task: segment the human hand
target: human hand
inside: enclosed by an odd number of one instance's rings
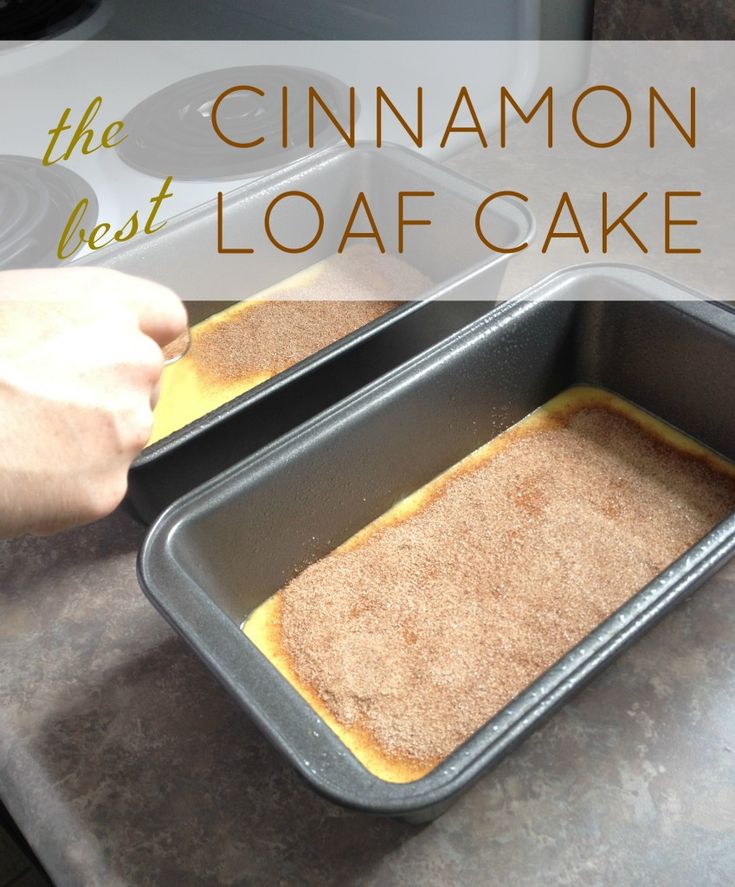
[[[105,269],[71,268],[0,272],[0,522],[0,538],[29,532],[45,535],[106,516],[119,504],[126,492],[128,466],[151,436],[153,407],[163,366],[162,348],[186,329],[186,312],[180,300],[169,289],[149,281]]]

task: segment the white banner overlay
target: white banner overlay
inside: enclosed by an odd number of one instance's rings
[[[627,263],[663,274],[710,298],[731,299],[735,254],[732,245],[734,112],[727,85],[735,81],[735,47],[726,42],[171,42],[52,42],[27,46],[0,44],[4,123],[0,136],[0,269],[98,264],[161,280],[189,299],[242,299],[264,292],[278,299],[416,299],[439,293],[449,298],[494,300],[511,294],[564,266],[590,262]]]

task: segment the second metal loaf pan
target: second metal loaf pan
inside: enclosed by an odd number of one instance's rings
[[[569,386],[581,382],[601,386],[623,396],[731,459],[735,458],[735,311],[700,300],[678,302],[683,289],[654,275],[631,269],[593,266],[555,276],[359,392],[173,505],[151,530],[139,557],[139,577],[151,600],[299,772],[321,793],[349,807],[418,820],[434,817],[594,675],[735,552],[735,516],[728,518],[640,591],[425,777],[407,785],[384,782],[366,770],[238,628],[244,617],[292,577],[435,476]]]

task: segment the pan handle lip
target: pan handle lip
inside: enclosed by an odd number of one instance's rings
[[[538,298],[542,294],[550,298],[549,290],[557,289],[559,284],[573,285],[575,281],[590,277],[603,279],[630,285],[641,292],[638,298],[632,298],[628,301],[669,301],[680,305],[705,303],[727,314],[735,315],[735,307],[714,296],[709,296],[704,292],[661,272],[633,263],[593,261],[575,263],[552,271],[512,298]],[[686,294],[686,298],[674,297],[674,293]],[[603,299],[589,299],[589,301],[610,301]],[[667,292],[673,298],[666,299]],[[661,292],[662,287],[666,292]]]

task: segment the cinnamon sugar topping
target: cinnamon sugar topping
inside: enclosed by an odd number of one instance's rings
[[[494,442],[488,456],[474,457],[431,485],[412,514],[391,520],[391,511],[356,539],[304,570],[279,593],[279,642],[299,683],[313,693],[344,730],[370,737],[387,759],[417,763],[430,770],[625,601],[735,509],[735,478],[707,457],[681,451],[631,418],[633,408],[617,408],[607,394],[598,403],[588,389],[587,402],[548,410],[545,418],[525,428],[522,422]]]
[[[405,299],[409,299],[429,290],[432,282],[414,267],[395,257],[356,247],[339,256],[333,256],[268,290],[267,294],[228,313],[225,322],[204,326],[194,334],[190,355],[199,371],[218,382],[235,382],[242,378],[267,372],[273,376],[395,308]]]

